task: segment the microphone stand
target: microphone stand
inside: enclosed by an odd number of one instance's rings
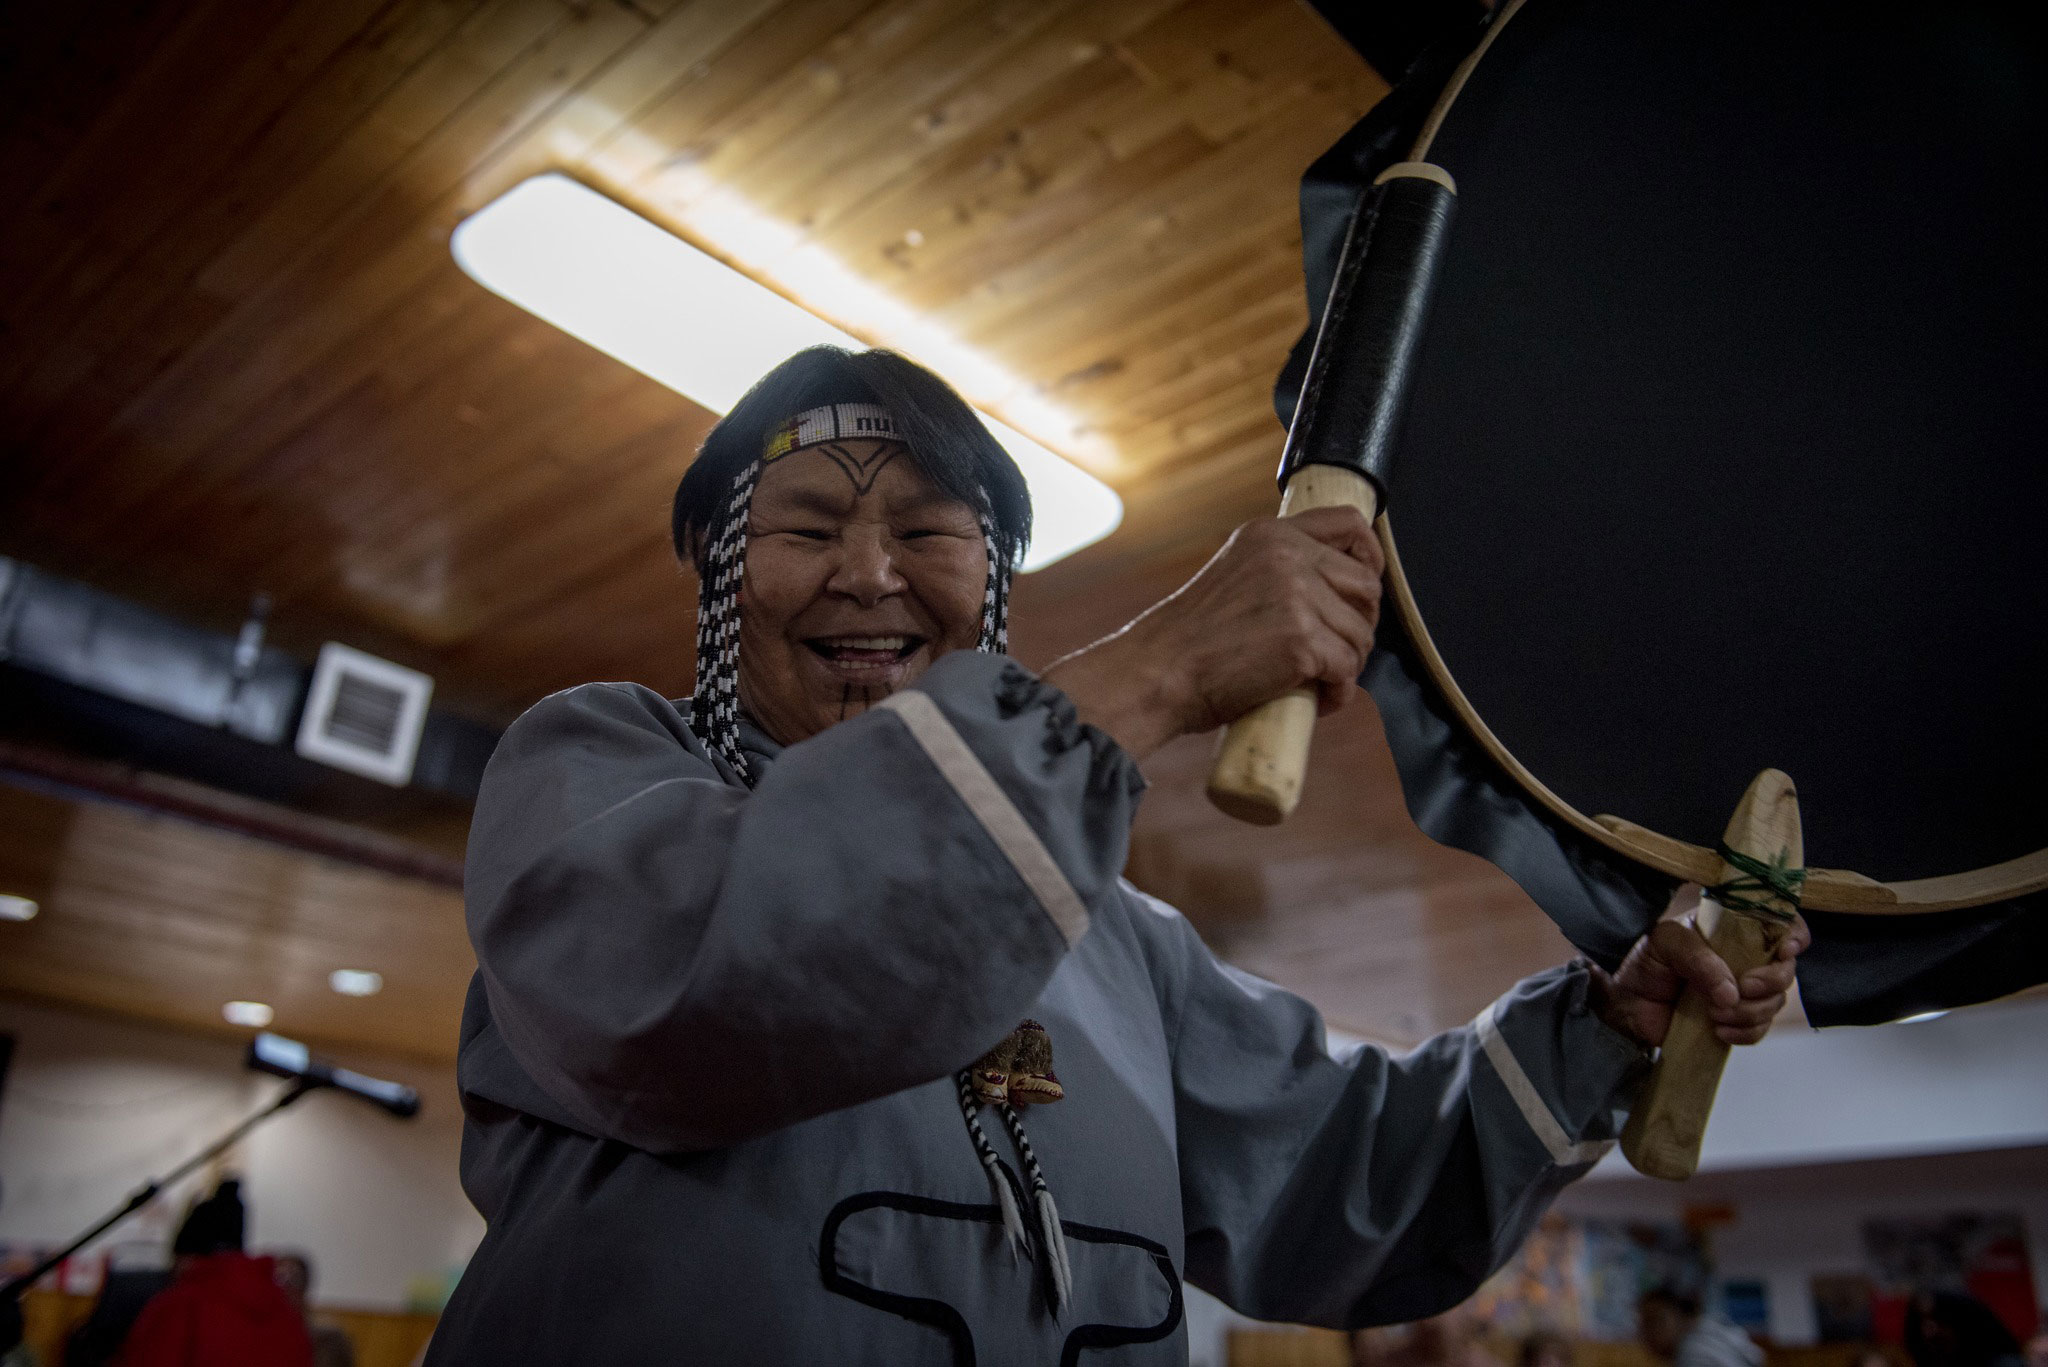
[[[23,1293],[46,1273],[157,1196],[162,1189],[173,1184],[234,1144],[265,1120],[324,1084],[301,1076],[284,1089],[273,1101],[235,1126],[221,1138],[161,1178],[149,1180],[119,1207],[58,1251],[46,1257],[32,1269],[0,1286],[0,1314],[11,1327],[20,1325],[15,1304]],[[20,1331],[16,1326],[11,1334],[0,1328],[0,1353],[14,1346],[8,1339]]]

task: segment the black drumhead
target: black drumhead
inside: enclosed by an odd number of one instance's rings
[[[1428,156],[1457,179],[1459,203],[1392,473],[1389,516],[1419,612],[1456,684],[1514,757],[1572,806],[1710,846],[1754,773],[1775,765],[1799,783],[1808,861],[1890,881],[1963,872],[2048,847],[2048,98],[2041,52],[2021,10],[1929,5],[1923,12],[1789,4],[1646,4],[1639,0],[1532,0],[1504,29],[1452,108]]]

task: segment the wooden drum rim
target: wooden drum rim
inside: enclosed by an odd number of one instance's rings
[[[1385,553],[1387,586],[1421,664],[1450,706],[1460,725],[1529,796],[1560,820],[1607,849],[1667,875],[1707,885],[1721,877],[1722,861],[1715,851],[1655,832],[1613,815],[1588,816],[1567,803],[1524,766],[1481,717],[1444,662],[1419,611],[1398,552],[1389,514],[1382,513],[1374,524]],[[1885,884],[1849,870],[1809,869],[1801,905],[1825,911],[1881,915],[1919,914],[1971,907],[2048,890],[2048,847],[2009,861],[1966,872]],[[1412,147],[1407,160],[1426,163],[1432,142],[1471,74],[1499,34],[1524,6],[1525,0],[1510,0],[1448,81]]]
[[[1614,815],[1587,816],[1562,799],[1525,767],[1484,721],[1452,675],[1422,618],[1396,545],[1390,514],[1381,514],[1375,525],[1386,559],[1385,579],[1395,608],[1415,647],[1416,657],[1449,704],[1460,725],[1522,789],[1558,819],[1612,851],[1658,871],[1691,882],[1710,884],[1720,877],[1721,860],[1716,851],[1652,831]],[[1916,914],[1966,908],[2048,890],[2048,848],[1977,870],[1886,884],[1850,871],[1817,868],[1809,870],[1801,905],[1819,910],[1876,915]]]

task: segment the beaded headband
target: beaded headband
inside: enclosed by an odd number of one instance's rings
[[[744,783],[753,785],[752,767],[740,743],[739,660],[740,596],[745,570],[746,533],[751,500],[760,475],[768,464],[796,451],[844,439],[903,440],[897,423],[887,408],[871,403],[840,403],[805,410],[775,426],[765,440],[762,457],[736,473],[719,517],[707,532],[705,555],[700,569],[697,638],[697,681],[691,702],[690,728],[707,747],[724,759]],[[990,501],[984,492],[979,520],[989,557],[978,649],[992,653],[1008,653],[1007,611],[1013,568],[993,518]]]
[[[762,461],[769,462],[799,450],[839,440],[864,439],[903,440],[899,425],[887,409],[872,403],[840,403],[811,408],[790,418],[772,430],[764,443]]]

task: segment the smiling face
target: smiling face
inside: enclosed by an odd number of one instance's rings
[[[752,498],[740,602],[739,690],[741,703],[771,737],[787,746],[861,712],[916,679],[941,655],[978,645],[988,569],[987,548],[974,510],[931,486],[898,441],[846,440],[798,451],[765,465]]]

